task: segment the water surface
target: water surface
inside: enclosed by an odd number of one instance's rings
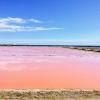
[[[84,51],[71,49],[59,47],[24,47],[22,46],[16,47],[17,46],[11,47],[4,46],[6,47],[1,46],[0,49],[0,88],[100,88],[100,54],[98,53]]]

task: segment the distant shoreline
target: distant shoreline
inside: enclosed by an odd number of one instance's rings
[[[58,46],[62,47],[60,46],[67,47],[100,47],[98,44],[98,46],[92,45],[37,45],[25,44],[0,44],[0,46]]]
[[[79,50],[88,51],[96,52],[100,52],[100,46],[96,46],[84,45],[28,45],[24,44],[26,45],[20,44],[0,44],[0,46],[4,47],[2,46],[11,47],[16,47],[14,46],[19,47],[59,47],[66,48]]]

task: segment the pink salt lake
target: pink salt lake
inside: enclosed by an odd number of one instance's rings
[[[100,55],[99,53],[89,52],[78,50],[71,49],[59,47],[38,47],[40,46],[34,47],[27,47],[15,46],[11,47],[1,46],[0,49],[0,88],[100,88]]]

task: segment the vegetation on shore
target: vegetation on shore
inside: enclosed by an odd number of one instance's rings
[[[0,99],[3,100],[70,100],[68,99],[73,100],[100,100],[100,90],[88,90],[72,89],[55,89],[51,90],[47,89],[42,90],[36,89],[30,90],[32,89],[22,90],[16,90],[10,89],[12,90],[8,90],[4,89],[6,90],[0,90]]]

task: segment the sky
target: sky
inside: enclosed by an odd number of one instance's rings
[[[54,45],[58,44],[63,45],[89,45],[100,45],[100,0],[0,0],[0,43],[22,44],[33,44],[37,45],[39,44]]]

